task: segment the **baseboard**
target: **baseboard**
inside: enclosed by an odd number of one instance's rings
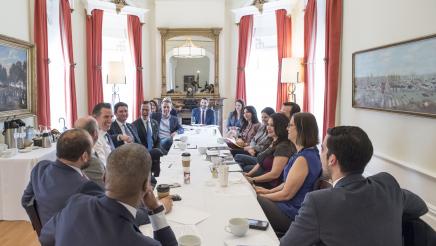
[[[433,191],[436,186],[436,174],[428,171],[417,168],[413,165],[409,165],[402,161],[396,160],[382,153],[375,152],[372,159],[365,170],[365,175],[372,175],[381,172],[388,172],[396,178],[402,188],[408,189],[421,197],[426,203],[430,211],[421,217],[436,230],[436,192]]]

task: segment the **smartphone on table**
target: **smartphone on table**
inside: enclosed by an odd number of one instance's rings
[[[265,221],[253,219],[248,219],[249,227],[249,228],[254,229],[261,230],[265,231],[268,227],[269,223],[268,221]]]

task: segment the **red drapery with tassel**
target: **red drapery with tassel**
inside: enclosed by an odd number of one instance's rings
[[[292,45],[291,41],[292,25],[290,16],[286,16],[286,10],[282,9],[276,11],[277,38],[278,58],[278,73],[276,111],[280,111],[281,107],[284,102],[288,101],[288,83],[281,83],[281,72],[282,58],[286,58],[291,57],[291,49]]]
[[[238,56],[237,79],[236,98],[241,100],[246,101],[246,82],[245,69],[246,65],[249,55],[251,47],[251,43],[253,26],[253,15],[248,15],[242,17],[239,24],[239,43]]]
[[[305,85],[304,84],[303,99],[303,112],[313,112],[313,91],[314,85],[313,76],[309,76],[309,72],[313,70],[313,59],[309,57],[313,52],[312,41],[315,40],[316,32],[313,31],[316,30],[316,19],[317,13],[316,0],[308,0],[304,17],[304,55],[303,59],[304,67],[304,76],[303,80]]]
[[[48,47],[47,24],[47,11],[46,0],[35,0],[34,23],[34,27],[36,50],[36,62],[37,84],[37,91],[38,95],[37,100],[37,120],[39,125],[50,126],[50,97],[49,88],[49,70],[48,65],[49,61],[48,56]]]
[[[327,129],[331,127],[335,126],[336,105],[339,81],[340,51],[340,45],[342,29],[342,0],[327,0],[326,5],[326,44],[325,51],[326,55],[325,74],[326,81],[325,86],[324,114],[323,135],[321,136],[325,136]]]
[[[71,17],[71,12],[69,2],[68,0],[60,0],[60,25],[62,44],[63,49],[64,45],[67,49],[68,55],[68,61],[64,59],[66,66],[65,68],[69,75],[68,81],[64,81],[66,85],[68,82],[69,87],[70,102],[66,102],[70,107],[68,111],[70,115],[70,126],[72,127],[77,119],[77,102],[76,98],[75,77],[75,66],[73,52],[72,36]],[[64,54],[65,58],[65,52],[66,51],[62,50]]]
[[[131,52],[132,56],[134,59],[136,79],[136,87],[135,85],[136,90],[133,108],[133,117],[134,119],[138,118],[141,114],[140,109],[140,105],[142,102],[144,97],[143,94],[143,78],[142,69],[143,71],[142,64],[142,24],[137,16],[128,15],[128,33]]]
[[[86,16],[86,30],[87,36],[86,40],[87,44],[87,72],[88,94],[88,111],[91,115],[94,106],[98,103],[103,102],[102,69],[102,32],[103,10],[94,9],[91,16]]]

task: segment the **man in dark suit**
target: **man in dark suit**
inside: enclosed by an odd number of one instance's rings
[[[124,245],[135,246],[150,245],[177,245],[177,241],[173,232],[166,221],[164,213],[165,208],[159,204],[152,192],[149,182],[151,159],[144,146],[137,144],[130,144],[119,147],[110,154],[107,163],[105,177],[106,190],[105,195],[100,197],[78,194],[71,198],[66,207],[49,221],[42,229],[40,239],[42,246],[60,245],[67,246],[79,245],[83,246],[103,245],[107,246]],[[150,211],[150,220],[154,230],[154,239],[144,236],[134,224],[134,219],[136,210],[141,200]]]
[[[348,126],[330,128],[322,146],[322,154],[321,158],[324,171],[333,180],[333,188],[315,191],[307,194],[297,216],[287,232],[280,240],[281,245],[342,245],[367,246],[402,245],[402,220],[406,219],[417,218],[425,214],[428,210],[424,201],[416,195],[407,190],[401,189],[394,177],[386,173],[382,173],[365,178],[362,174],[373,153],[372,143],[365,132],[358,127]]]
[[[115,147],[119,147],[125,143],[141,143],[135,128],[131,124],[126,122],[128,117],[128,105],[123,102],[119,102],[114,105],[114,111],[116,120],[112,122],[111,126],[108,132],[110,134]]]
[[[24,208],[34,198],[37,205],[37,210],[43,226],[50,218],[64,207],[68,199],[74,194],[80,192],[82,185],[88,181],[87,177],[83,174],[81,170],[86,168],[91,155],[93,143],[90,135],[85,131],[81,129],[72,129],[62,133],[57,143],[56,150],[57,160],[54,162],[45,160],[41,161],[32,169],[30,181],[22,197],[22,204]]]
[[[152,164],[151,171],[155,177],[158,177],[160,173],[160,158],[163,154],[160,144],[159,133],[159,125],[157,121],[150,118],[151,114],[151,106],[149,101],[144,101],[141,105],[141,117],[134,121],[132,124],[136,129],[141,143],[147,148],[150,153],[152,160]]]
[[[202,98],[200,102],[200,107],[192,109],[192,116],[195,120],[195,124],[214,125],[215,123],[215,114],[213,109],[208,108],[209,102],[207,98]]]
[[[168,152],[173,142],[173,139],[177,133],[183,133],[183,129],[179,122],[178,118],[170,114],[171,108],[172,108],[172,104],[170,100],[164,99],[161,104],[161,112],[155,113],[152,114],[152,118],[159,123],[159,134],[160,142],[162,149]]]
[[[105,168],[104,164],[98,157],[98,156],[94,149],[90,158],[87,164],[87,168],[83,169],[83,171],[88,178],[98,184],[102,188],[104,188],[103,175]],[[93,145],[97,142],[99,134],[98,131],[98,125],[96,120],[91,116],[87,116],[77,119],[73,126],[76,128],[82,129],[88,132],[91,136],[93,140]]]

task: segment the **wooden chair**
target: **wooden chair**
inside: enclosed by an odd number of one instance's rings
[[[36,201],[34,197],[33,197],[30,201],[25,207],[26,212],[28,215],[30,219],[32,225],[38,236],[39,236],[42,228],[41,222],[37,209]]]

